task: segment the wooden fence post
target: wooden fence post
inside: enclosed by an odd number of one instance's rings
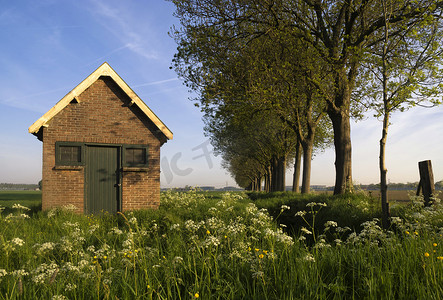
[[[420,193],[420,190],[422,190],[424,198],[424,205],[426,206],[430,206],[431,202],[430,203],[430,199],[435,193],[435,189],[434,180],[431,162],[430,160],[429,160],[418,162],[419,168],[420,179],[417,191],[417,197]]]

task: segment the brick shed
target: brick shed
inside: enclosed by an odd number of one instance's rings
[[[42,190],[42,206],[44,210],[54,207],[73,204],[79,213],[95,214],[103,211],[114,212],[148,208],[157,208],[160,200],[160,146],[173,137],[172,133],[163,123],[107,63],[104,63],[63,98],[29,128],[29,132],[35,135],[43,143]]]

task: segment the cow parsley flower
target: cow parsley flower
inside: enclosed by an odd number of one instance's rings
[[[281,212],[283,212],[285,210],[290,210],[290,207],[286,205],[282,205],[281,208]]]
[[[301,231],[305,234],[311,235],[313,233],[307,229],[308,228],[303,227],[302,226]]]
[[[295,216],[299,216],[302,217],[306,215],[306,211],[298,211],[295,215]]]
[[[338,226],[337,222],[333,221],[327,221],[324,226],[327,227],[336,227]]]
[[[308,253],[304,258],[305,261],[311,262],[315,262],[315,258],[311,255],[313,254]]]
[[[68,283],[67,283],[65,287],[65,290],[68,291],[72,291],[76,289],[77,287],[77,285],[76,284]]]
[[[17,246],[22,246],[26,243],[21,239],[19,238],[15,238],[11,240],[11,243],[15,244]]]
[[[15,277],[21,277],[29,275],[30,274],[23,269],[17,269],[19,270],[15,270],[10,273]]]
[[[22,205],[18,204],[13,204],[12,208],[15,209],[26,211],[30,211],[31,209]]]

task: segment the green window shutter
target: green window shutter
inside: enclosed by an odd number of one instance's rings
[[[123,166],[126,167],[147,167],[149,163],[148,158],[148,146],[144,145],[124,145],[123,148]]]

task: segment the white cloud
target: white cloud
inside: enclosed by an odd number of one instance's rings
[[[130,13],[126,12],[124,8],[125,2],[114,2],[112,5],[107,2],[96,0],[91,0],[92,5],[90,9],[91,13],[99,17],[98,22],[105,28],[120,40],[131,51],[149,60],[159,58],[159,53],[151,48],[147,42],[149,41],[149,32],[146,31],[147,24],[143,24],[139,18],[136,23]]]
[[[135,85],[132,87],[136,88],[146,86],[160,85],[166,83],[177,81],[180,79],[176,78],[169,78],[171,79],[167,79],[158,81],[151,82]]]

